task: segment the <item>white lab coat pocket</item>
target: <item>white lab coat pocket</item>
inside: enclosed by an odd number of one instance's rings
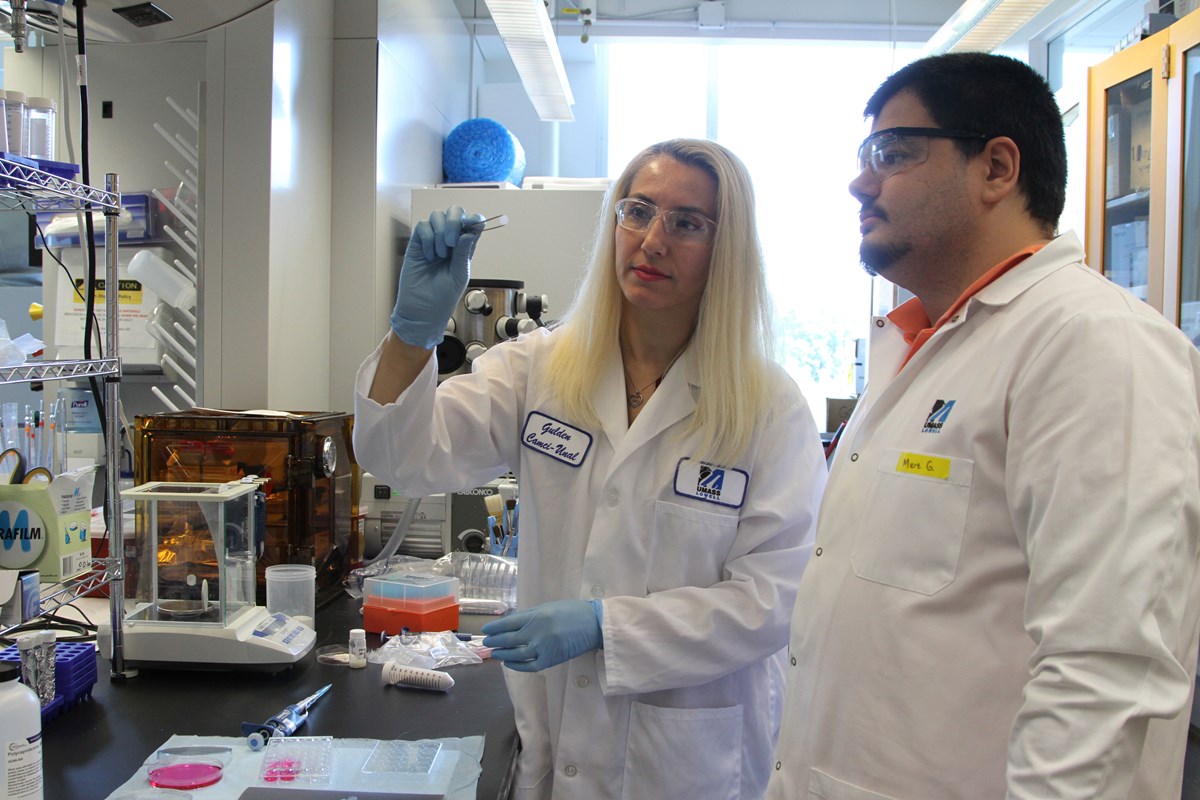
[[[657,707],[635,702],[631,706],[622,800],[697,800],[740,800],[743,711],[742,707],[683,709]]]
[[[654,526],[646,581],[649,593],[685,586],[709,586],[724,579],[723,568],[737,532],[738,518],[734,513],[716,513],[660,500],[655,503]]]
[[[877,793],[840,781],[813,767],[810,773],[808,791],[806,796],[807,800],[896,800],[890,796]]]
[[[851,560],[856,575],[867,580],[926,595],[933,595],[951,583],[955,577],[964,534],[974,467],[972,460],[890,448],[886,451],[879,464],[865,502],[865,511]]]

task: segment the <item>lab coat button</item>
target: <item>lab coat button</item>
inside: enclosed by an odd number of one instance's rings
[[[795,656],[791,656],[790,659],[790,664],[793,666],[797,666],[797,660]]]
[[[775,765],[775,770],[777,771],[781,770],[782,766],[781,762],[777,761]]]
[[[815,549],[815,555],[817,556],[821,556],[823,552],[823,550],[820,546]]]
[[[876,318],[875,322],[876,328],[880,328],[884,327],[885,323],[884,318]]]
[[[593,586],[592,585],[590,592],[593,599],[602,599],[605,595],[603,586],[598,584]]]
[[[614,491],[609,493],[607,500],[609,507],[616,507],[620,501],[620,497],[618,492]]]
[[[590,685],[590,679],[586,676],[578,676],[575,681],[577,687],[581,688],[585,688]]]
[[[578,771],[576,766],[572,764],[567,764],[563,769],[563,774],[568,777],[574,777]]]
[[[858,460],[859,456],[857,453],[852,453],[850,457],[850,461],[854,462]]]

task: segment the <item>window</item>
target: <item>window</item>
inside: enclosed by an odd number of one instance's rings
[[[649,143],[680,136],[712,139],[732,149],[747,165],[754,181],[762,242],[774,304],[776,340],[780,362],[802,387],[821,429],[826,428],[825,398],[855,396],[855,339],[866,339],[872,309],[872,282],[858,262],[858,205],[846,188],[856,174],[856,146],[870,129],[861,114],[868,97],[889,74],[920,55],[918,45],[764,40],[737,44],[614,42],[604,44],[608,81],[608,173],[614,178],[635,154]]]

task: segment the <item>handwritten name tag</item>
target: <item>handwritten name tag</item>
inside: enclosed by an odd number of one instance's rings
[[[571,426],[542,413],[535,411],[529,413],[526,420],[521,441],[524,446],[575,467],[580,466],[584,461],[592,443],[592,436],[586,432]]]
[[[951,460],[946,458],[909,452],[902,452],[896,466],[896,472],[920,475],[944,480],[949,478],[951,473]]]

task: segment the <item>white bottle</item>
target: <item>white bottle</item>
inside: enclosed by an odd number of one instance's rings
[[[365,635],[365,629],[352,629],[349,634],[348,655],[348,666],[351,668],[365,668],[367,661],[366,657],[367,649]]]
[[[4,800],[44,800],[41,725],[41,709],[36,694],[29,688],[18,682],[19,670],[15,665],[4,663],[0,665],[0,718],[5,722],[0,728],[0,760],[0,797]]]
[[[196,303],[196,287],[190,278],[186,277],[176,269],[148,250],[140,250],[132,258],[128,267],[129,274],[146,286],[165,302],[173,307],[184,310],[192,309]]]
[[[28,157],[36,159],[54,161],[56,152],[56,101],[48,97],[29,97],[27,103]]]
[[[6,122],[8,142],[8,153],[19,156],[28,156],[28,111],[25,93],[10,89],[6,91]]]

